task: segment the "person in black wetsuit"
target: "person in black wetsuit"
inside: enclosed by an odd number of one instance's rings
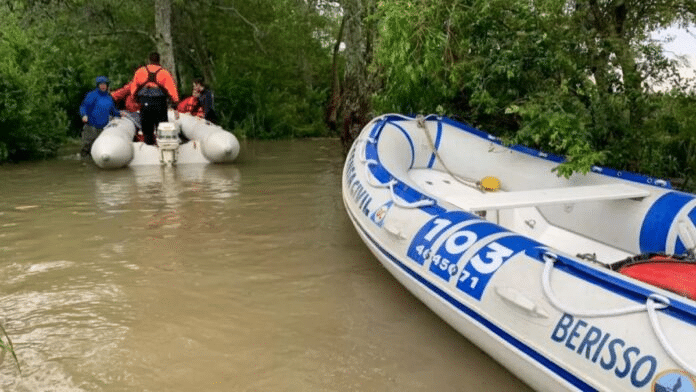
[[[174,107],[179,103],[179,97],[176,85],[170,73],[160,65],[160,55],[156,52],[152,52],[149,56],[149,64],[139,68],[135,73],[131,85],[131,93],[138,101],[141,105],[140,113],[142,130],[146,144],[155,145],[155,131],[160,122],[164,122],[168,121],[167,109],[168,109],[168,100],[170,98]]]

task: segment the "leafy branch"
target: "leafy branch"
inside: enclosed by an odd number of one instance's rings
[[[255,24],[250,21],[245,17],[233,6],[217,6],[218,9],[225,11],[231,11],[235,13],[243,22],[252,28],[253,32],[252,36],[255,42],[261,51],[265,54],[267,53],[263,45],[259,39],[259,36],[263,36],[264,34]]]

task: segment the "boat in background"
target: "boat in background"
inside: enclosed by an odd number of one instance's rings
[[[363,241],[380,262],[404,286],[444,320],[537,391],[643,391],[670,390],[679,384],[683,390],[696,391],[696,195],[673,190],[667,181],[596,166],[587,174],[558,177],[553,170],[564,159],[521,146],[506,146],[494,136],[445,117],[386,115],[373,119],[362,131],[347,155],[342,176],[342,194],[346,211]]]
[[[104,169],[113,169],[127,166],[150,165],[168,165],[198,163],[222,163],[235,161],[239,153],[240,146],[236,137],[231,133],[218,126],[203,119],[184,113],[180,113],[177,118],[175,111],[169,110],[169,122],[160,123],[157,132],[157,145],[149,145],[142,142],[134,142],[139,117],[133,114],[119,118],[112,119],[92,145],[91,155],[96,165]],[[184,135],[187,141],[182,143],[179,134]]]

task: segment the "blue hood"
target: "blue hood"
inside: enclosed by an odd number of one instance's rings
[[[109,79],[105,76],[98,76],[95,81],[96,83],[96,87],[97,87],[102,83],[106,83],[108,86],[110,83]]]

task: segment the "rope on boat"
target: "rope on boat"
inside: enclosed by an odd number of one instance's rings
[[[374,176],[372,174],[370,170],[370,166],[380,164],[375,160],[371,159],[367,159],[365,151],[368,143],[375,143],[375,139],[369,138],[359,139],[359,142],[364,142],[363,154],[359,155],[359,159],[365,168],[365,175],[367,184],[375,188],[385,188],[389,189],[392,202],[397,206],[406,209],[410,209],[433,205],[435,201],[431,199],[425,199],[410,203],[403,201],[396,197],[394,190],[394,186],[399,182],[393,178],[385,183],[382,183],[378,181],[373,181]]]
[[[418,127],[423,129],[429,144],[429,146],[433,154],[440,164],[450,176],[456,180],[464,185],[472,188],[477,190],[482,193],[486,193],[482,188],[480,183],[473,179],[465,178],[457,175],[452,172],[444,162],[441,157],[435,146],[429,131],[426,124],[426,118],[421,115],[417,115],[416,119]]]
[[[630,306],[624,308],[601,310],[582,310],[572,309],[560,303],[554,294],[551,287],[550,280],[551,272],[557,259],[555,254],[548,252],[543,252],[542,257],[545,263],[542,278],[542,284],[544,293],[552,305],[557,309],[565,313],[575,316],[591,318],[594,317],[603,317],[616,316],[646,311],[649,317],[653,331],[664,350],[667,352],[671,359],[685,370],[693,375],[696,375],[696,369],[687,364],[674,350],[668,341],[661,328],[657,315],[657,311],[665,308],[670,305],[670,301],[667,297],[654,293],[650,294],[647,298],[645,304]]]
[[[696,376],[696,368],[695,368],[688,364],[677,354],[669,343],[660,326],[656,311],[657,307],[653,297],[653,295],[649,296],[646,302],[646,306],[652,327],[655,334],[664,349],[665,349],[672,360],[685,370],[695,376]]]

